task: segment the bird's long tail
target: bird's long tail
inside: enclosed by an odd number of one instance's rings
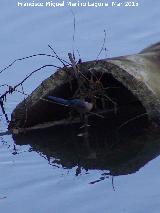
[[[58,104],[66,106],[71,106],[70,100],[68,100],[61,98],[53,96],[50,96],[46,97],[50,100],[51,100]]]

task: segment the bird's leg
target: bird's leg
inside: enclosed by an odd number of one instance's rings
[[[74,119],[73,111],[72,108],[69,112],[69,118],[68,118],[71,123],[72,123],[72,122]]]
[[[83,126],[84,124],[84,114],[82,113],[78,114],[80,115],[80,120]]]

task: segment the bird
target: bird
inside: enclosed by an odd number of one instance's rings
[[[51,100],[60,105],[61,105],[73,108],[74,109],[81,114],[84,114],[90,112],[93,108],[93,103],[89,102],[88,101],[84,99],[85,100],[77,99],[78,98],[74,99],[64,99],[59,97],[53,96],[48,96],[47,99]]]

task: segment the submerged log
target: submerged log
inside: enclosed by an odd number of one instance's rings
[[[135,104],[139,107],[133,115],[136,116],[141,113],[147,114],[149,120],[159,124],[160,120],[160,88],[159,84],[160,80],[160,42],[145,49],[138,54],[107,59],[95,61],[86,62],[79,64],[79,68],[83,74],[89,76],[93,75],[100,79],[101,76],[101,81],[105,87],[110,88],[107,93],[109,97],[117,103],[118,107],[127,106],[131,105],[133,110]],[[72,74],[73,70],[72,67],[66,67],[56,71],[55,73],[45,80],[30,95],[15,108],[11,116],[11,121],[9,125],[9,129],[24,129],[28,130],[48,127],[49,126],[64,123],[68,124],[68,119],[69,109],[65,107],[50,103],[43,100],[49,95],[53,95],[65,98],[72,98],[77,88],[76,79]],[[77,117],[73,122],[78,122]]]

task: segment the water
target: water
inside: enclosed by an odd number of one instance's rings
[[[160,177],[159,168],[160,158],[158,157],[159,153],[159,138],[158,134],[143,133],[137,136],[131,135],[129,140],[129,135],[123,139],[125,142],[121,150],[118,146],[114,151],[106,147],[105,151],[109,150],[105,157],[106,161],[104,163],[101,158],[97,160],[85,158],[82,147],[80,155],[77,149],[72,143],[75,139],[75,133],[70,135],[63,130],[63,135],[46,132],[40,134],[27,135],[23,138],[18,138],[13,140],[11,136],[6,136],[1,138],[0,147],[0,211],[6,213],[13,211],[17,213],[29,213],[33,212],[46,213],[79,212],[77,213],[100,212],[117,212],[138,213],[149,212],[158,213],[160,208],[160,194],[158,186]],[[51,50],[47,46],[48,44],[52,45],[56,51],[63,59],[68,60],[67,53],[72,51],[73,47],[79,50],[82,60],[91,60],[96,58],[103,42],[104,36],[103,30],[106,29],[107,34],[107,57],[131,54],[139,51],[152,43],[159,41],[159,20],[160,16],[159,11],[160,2],[148,0],[149,1],[139,0],[139,7],[130,7],[86,8],[74,8],[73,10],[76,16],[76,25],[75,44],[72,40],[73,32],[73,16],[69,8],[17,8],[17,1],[1,0],[0,27],[1,27],[0,42],[1,46],[0,51],[1,60],[0,67],[3,68],[15,59],[30,55],[37,53],[45,53],[52,54]],[[1,75],[0,84],[6,83],[14,85],[23,79],[26,74],[35,69],[45,64],[50,64],[61,65],[58,61],[45,57],[39,57],[29,60],[18,62],[12,67],[6,71]],[[56,69],[48,68],[36,74],[24,85],[24,92],[29,93],[45,78],[51,75]],[[16,95],[8,97],[6,109],[9,114],[19,101],[24,98],[18,93]],[[136,141],[136,148],[134,153],[127,142],[133,142]],[[1,120],[1,131],[5,130],[7,125],[3,117]],[[102,148],[93,147],[98,153],[102,153]],[[99,136],[95,136],[95,141],[102,141]],[[103,52],[100,57],[104,59],[106,52]],[[65,145],[68,141],[69,145]]]

